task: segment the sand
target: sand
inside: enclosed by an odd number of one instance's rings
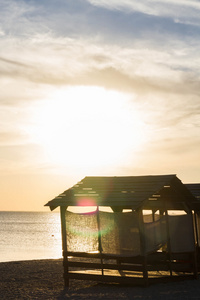
[[[78,299],[76,300],[85,299],[113,299],[137,299],[139,300],[144,299],[153,300],[160,299],[164,300],[175,299],[200,299],[200,280],[185,280],[178,282],[172,282],[156,284],[146,287],[134,287],[115,284],[105,284],[87,281],[70,280],[70,288],[64,288],[62,273],[63,275],[62,259],[57,260],[38,260],[0,263],[0,299]]]

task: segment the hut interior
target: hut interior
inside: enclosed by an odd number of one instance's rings
[[[149,282],[167,279],[175,279],[188,275],[198,278],[198,270],[197,248],[199,235],[197,223],[195,227],[194,207],[198,207],[198,200],[187,185],[184,185],[176,175],[150,175],[146,176],[100,177],[93,176],[85,178],[46,204],[52,210],[60,206],[60,211],[62,231],[62,240],[64,275],[64,282],[67,287],[70,279],[84,279],[106,282],[111,282],[148,285]],[[200,210],[196,208],[196,216]]]

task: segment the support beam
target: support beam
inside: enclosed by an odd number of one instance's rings
[[[142,209],[141,208],[138,212],[139,224],[139,228],[140,238],[141,246],[143,261],[143,273],[144,283],[146,287],[148,284],[148,278],[147,261],[146,244],[145,238],[145,234],[144,225]]]
[[[152,221],[155,222],[155,212],[157,211],[153,210],[152,211]]]
[[[64,279],[64,283],[65,287],[69,287],[68,269],[68,264],[67,247],[67,237],[66,224],[66,220],[65,215],[67,207],[62,207],[61,205],[60,209],[61,225],[62,238],[62,242],[63,260],[64,273],[63,275]]]
[[[197,249],[199,248],[199,244],[198,229],[198,225],[197,221],[198,223],[197,217],[197,213],[198,212],[194,211],[194,228],[195,232],[196,242]]]
[[[100,253],[101,267],[101,272],[103,277],[104,273],[103,266],[102,249],[101,236],[100,220],[99,213],[99,206],[97,206],[97,217],[98,233],[98,245],[99,243],[98,248],[100,249],[98,249]]]
[[[196,231],[196,225],[197,225],[195,221],[196,221],[195,213],[194,211],[194,216],[191,210],[189,214],[191,215],[192,223],[193,234],[194,244],[193,262],[193,270],[194,278],[197,279],[198,279],[198,270],[197,257],[197,253],[196,240],[198,239],[196,234],[199,234]]]
[[[167,240],[167,252],[169,253],[167,253],[169,261],[170,276],[172,276],[172,259],[171,244],[170,237],[169,224],[169,220],[167,208],[165,206],[165,210],[166,224]]]

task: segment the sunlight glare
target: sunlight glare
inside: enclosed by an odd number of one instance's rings
[[[98,169],[119,164],[128,159],[130,155],[139,148],[145,138],[143,124],[140,119],[140,115],[132,104],[133,96],[97,87],[89,87],[77,86],[79,87],[62,88],[58,89],[47,99],[41,100],[40,104],[35,113],[35,126],[31,133],[34,137],[34,141],[42,146],[45,152],[45,157],[53,164],[69,167],[69,169],[78,168],[86,172],[93,172]]]

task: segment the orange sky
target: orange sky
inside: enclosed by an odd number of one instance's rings
[[[144,0],[140,2],[113,0],[108,2],[95,0],[85,1],[60,0],[56,7],[54,1],[10,1],[2,0],[0,6],[1,15],[0,32],[0,121],[0,173],[1,191],[0,210],[11,210],[40,211],[49,209],[42,207],[45,203],[86,176],[97,175],[127,175],[176,174],[185,183],[200,182],[200,162],[199,158],[200,136],[200,123],[199,56],[200,46],[199,37],[200,29],[199,14],[200,6],[198,1],[153,1],[158,5],[154,7]]]

